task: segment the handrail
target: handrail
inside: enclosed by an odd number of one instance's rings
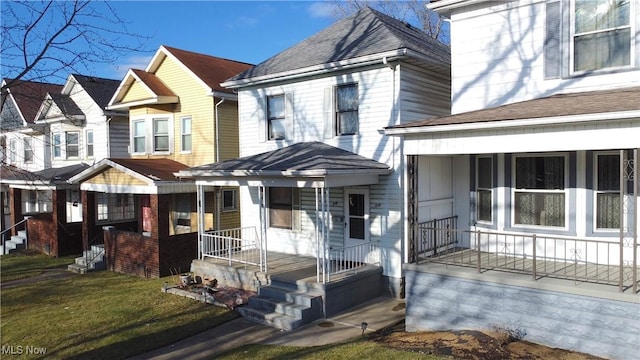
[[[335,275],[341,273],[351,271],[365,266],[368,264],[381,264],[380,241],[374,241],[356,245],[332,247],[329,249],[327,281],[331,281],[331,275]]]
[[[103,243],[104,241],[103,234],[104,236],[104,231],[100,231],[90,242],[88,242],[86,251],[84,252],[85,260],[85,265],[88,268],[92,261],[96,259],[101,254],[99,253],[95,253],[91,250],[93,245],[97,245]],[[97,241],[96,240],[96,239],[101,239]]]
[[[6,249],[4,248],[5,242],[5,233],[6,233],[25,222],[31,217],[27,216],[22,220],[16,223],[10,227],[0,232],[0,241],[3,246],[2,256],[6,254]],[[26,246],[28,244],[25,244],[25,248]],[[26,238],[25,241],[27,241]],[[26,226],[25,229],[26,231]]]

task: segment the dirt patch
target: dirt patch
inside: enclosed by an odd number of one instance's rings
[[[566,360],[602,360],[602,358],[561,349],[544,346],[526,341],[513,338],[502,332],[487,333],[478,331],[440,331],[406,332],[404,321],[392,326],[388,327],[370,335],[371,339],[387,347],[424,354],[451,356],[457,359],[488,360],[520,359],[539,360],[547,359]]]

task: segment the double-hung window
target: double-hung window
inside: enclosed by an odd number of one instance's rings
[[[154,152],[169,152],[169,120],[165,118],[153,118],[153,146]]]
[[[192,152],[192,117],[181,117],[181,152]]]
[[[87,158],[92,158],[94,155],[94,145],[93,134],[93,130],[87,130],[86,133],[86,139],[85,137],[86,145],[86,150],[85,148]]]
[[[132,132],[133,152],[138,154],[145,153],[146,149],[146,135],[145,120],[134,120],[132,126]]]
[[[17,143],[16,139],[10,139],[9,142],[9,161],[11,164],[15,164],[16,163],[16,159]]]
[[[223,190],[222,195],[222,203],[223,203],[222,207],[223,211],[230,211],[237,210],[237,201],[236,203],[237,191],[235,190]]]
[[[285,96],[282,95],[267,96],[267,105],[268,137],[269,140],[280,140],[285,139]]]
[[[550,155],[546,156],[516,156],[515,161],[514,217],[514,225],[526,225],[554,227],[565,227],[566,221],[566,197],[566,157],[561,155]]]
[[[52,155],[54,159],[57,159],[62,157],[62,138],[61,133],[54,133],[52,136]]]
[[[602,230],[607,229],[619,229],[620,225],[620,157],[616,154],[596,154],[595,159],[595,205],[595,223],[596,229]]]
[[[299,215],[300,204],[299,189],[297,188],[281,187],[269,187],[268,192],[269,220],[269,226],[274,228],[291,229],[297,230],[299,227]]]
[[[47,213],[52,211],[52,190],[22,190],[23,206],[22,212],[26,214],[33,213]]]
[[[492,157],[479,157],[477,160],[476,174],[477,188],[476,186],[477,198],[477,221],[490,222],[492,221],[492,186],[493,182],[492,180],[493,176]]]
[[[30,137],[25,137],[23,140],[23,158],[25,163],[29,163],[33,162],[34,158],[33,145],[33,139]]]
[[[573,11],[573,31],[572,35],[573,55],[573,71],[578,72],[617,67],[627,66],[631,63],[632,39],[630,16],[631,0],[575,0]]]
[[[75,158],[79,157],[79,133],[77,132],[67,132],[66,135],[66,158]]]
[[[336,92],[335,96],[336,102],[335,114],[336,122],[336,133],[339,135],[350,135],[357,134],[359,130],[359,124],[358,109],[359,103],[358,92],[358,88],[357,84],[348,84],[344,85],[336,86]]]

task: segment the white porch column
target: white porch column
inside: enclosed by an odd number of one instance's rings
[[[205,208],[204,185],[197,185],[197,202],[198,224],[198,238],[197,242],[198,246],[198,258],[202,260],[202,234],[204,234],[205,220]]]
[[[329,247],[329,216],[330,212],[329,195],[329,189],[324,187],[319,188],[315,188],[316,206],[316,227],[315,231],[316,235],[316,248],[317,270],[317,282],[321,282],[320,273],[322,273],[322,283],[325,283],[330,280],[328,275]]]
[[[267,207],[266,201],[265,186],[258,186],[259,213],[260,233],[259,233],[261,248],[261,255],[262,271],[266,273],[268,271],[267,260],[267,253],[266,218],[267,220],[266,211]]]

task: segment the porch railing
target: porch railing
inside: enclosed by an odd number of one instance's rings
[[[530,274],[535,281],[544,277],[566,279],[570,280],[619,286],[620,292],[630,289],[637,294],[640,276],[640,269],[638,261],[640,253],[640,244],[622,244],[618,241],[594,240],[544,236],[533,234],[518,234],[498,232],[460,230],[453,228],[432,228],[426,226],[420,229],[436,235],[436,244],[445,244],[453,239],[450,246],[439,246],[440,251],[435,251],[427,246],[418,257],[417,262],[436,262],[451,265],[474,267],[479,272],[490,270],[506,271]]]
[[[30,217],[29,215],[18,222],[4,230],[0,232],[0,245],[2,245],[3,253],[1,254],[0,255],[5,255],[7,250],[6,247],[6,234],[10,232],[12,229],[17,228],[24,223],[26,223]],[[26,224],[24,227],[25,231],[27,229]],[[25,241],[25,248],[27,248],[27,244]]]
[[[366,266],[368,264],[381,264],[381,254],[379,242],[369,242],[364,244],[351,246],[337,247],[333,247],[329,250],[327,266],[328,281],[332,280],[330,276],[350,271]]]
[[[201,249],[201,258],[209,257],[228,261],[229,265],[233,263],[239,263],[259,266],[262,270],[263,266],[262,246],[257,231],[255,227],[246,227],[242,228],[238,228],[213,231],[209,231],[200,235]]]
[[[457,228],[457,216],[445,217],[447,218],[435,219],[418,224],[418,231],[419,237],[416,248],[416,251],[419,256],[422,255],[430,256],[445,252],[458,244],[459,240],[458,236],[458,232],[449,231]]]

